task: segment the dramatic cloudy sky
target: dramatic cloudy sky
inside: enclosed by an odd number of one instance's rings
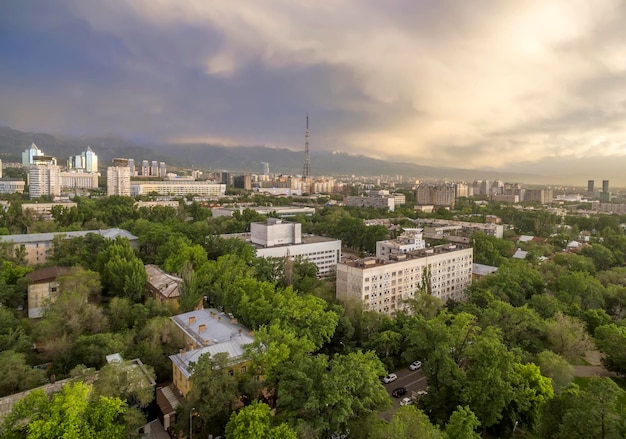
[[[582,162],[599,166],[626,160],[626,2],[617,0],[526,0],[522,1],[460,0],[127,0],[0,1],[0,124],[18,129],[77,134],[118,134],[135,139],[189,141],[302,148],[306,112],[311,115],[311,147],[434,165],[474,168],[536,169],[559,162],[564,168]]]

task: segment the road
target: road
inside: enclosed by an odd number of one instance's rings
[[[391,392],[398,387],[403,387],[407,388],[408,392],[405,396],[411,396],[412,392],[416,392],[420,390],[426,390],[427,386],[426,377],[422,374],[421,370],[411,371],[408,367],[395,371],[398,378],[396,381],[388,384],[383,384],[393,402],[392,408],[382,413],[381,415],[385,420],[390,420],[395,410],[400,407],[400,402],[403,397],[395,398],[391,396]]]

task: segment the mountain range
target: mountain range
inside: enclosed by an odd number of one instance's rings
[[[21,162],[21,153],[34,142],[45,154],[56,156],[59,164],[64,164],[66,157],[78,154],[90,146],[99,157],[100,166],[104,167],[115,157],[134,158],[136,163],[140,163],[143,159],[165,161],[170,167],[181,167],[208,170],[228,170],[232,172],[247,172],[260,173],[262,168],[261,162],[269,163],[271,173],[301,174],[304,160],[304,152],[281,148],[273,148],[265,146],[226,146],[206,144],[179,144],[163,143],[141,144],[114,136],[62,136],[43,133],[24,132],[6,127],[0,127],[0,155],[5,162]],[[545,176],[526,173],[507,173],[502,171],[446,168],[440,168],[411,163],[380,160],[364,156],[337,152],[312,150],[310,155],[311,171],[312,175],[353,175],[364,176],[401,175],[406,179],[433,180],[451,180],[500,179],[510,182],[521,182],[533,184],[551,183]]]

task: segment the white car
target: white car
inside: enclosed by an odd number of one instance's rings
[[[400,402],[400,406],[404,406],[413,404],[413,400],[409,397],[404,397]]]
[[[414,362],[410,364],[409,369],[414,371],[420,369],[422,365],[421,361],[414,361]]]
[[[381,379],[385,385],[386,384],[396,381],[398,377],[397,376],[395,373],[391,373]]]

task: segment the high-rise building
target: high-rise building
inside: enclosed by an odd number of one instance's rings
[[[222,172],[221,170],[220,177],[221,183],[226,185],[230,185],[230,175],[228,171],[223,170]]]
[[[32,164],[35,164],[35,157],[40,156],[46,155],[37,147],[35,143],[32,143],[30,147],[22,153],[22,166],[28,167]]]
[[[55,164],[49,163],[38,165],[34,164],[29,167],[28,181],[30,198],[38,198],[45,195],[53,197],[60,196],[61,192],[61,172],[60,167]]]
[[[70,156],[68,159],[67,166],[68,169],[75,169],[80,170],[87,173],[98,173],[98,158],[94,151],[88,145],[87,150],[78,155],[74,156]]]
[[[135,160],[133,159],[128,159],[128,165],[130,169],[131,178],[132,176],[133,178],[136,174],[135,165]]]
[[[151,163],[150,175],[153,176],[158,176],[159,167],[158,166],[158,161],[154,160]]]
[[[159,165],[159,175],[160,177],[164,177],[167,175],[166,164],[165,162],[160,162]]]
[[[609,192],[609,180],[603,180],[602,183],[602,192],[607,193]]]
[[[592,193],[594,192],[594,180],[588,180],[588,187],[587,192]]]
[[[130,177],[130,168],[128,164],[128,159],[113,159],[113,166],[107,167],[107,195],[112,196],[116,195],[123,196],[131,196]]]
[[[269,163],[267,162],[261,162],[262,168],[262,175],[269,175]]]
[[[150,175],[149,162],[148,160],[143,160],[142,163],[141,171],[140,175],[144,177],[146,177]]]

